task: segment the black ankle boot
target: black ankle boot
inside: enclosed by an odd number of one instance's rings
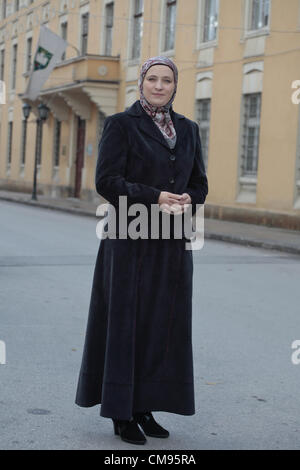
[[[126,442],[134,444],[145,444],[147,440],[134,419],[128,420],[120,420],[112,419],[114,424],[114,431],[115,435],[120,435],[121,439]]]
[[[151,412],[146,412],[142,413],[134,413],[133,416],[136,422],[141,426],[143,430],[146,435],[152,437],[165,438],[169,437],[169,432],[157,423],[153,417]]]

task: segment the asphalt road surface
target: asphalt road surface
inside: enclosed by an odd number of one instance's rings
[[[292,354],[299,358],[291,344],[300,338],[300,256],[206,240],[202,250],[194,253],[193,340],[196,411],[195,416],[185,416],[163,412],[154,412],[155,418],[171,432],[168,439],[147,438],[147,442],[143,449],[179,450],[196,449],[300,449],[300,364],[292,363]],[[0,395],[1,449],[118,449],[141,450],[141,446],[127,444],[114,435],[111,420],[99,416],[100,406],[80,408],[74,402],[83,346],[94,266],[99,243],[96,234],[97,219],[1,201],[0,272],[0,345],[5,343],[6,363],[0,365]]]

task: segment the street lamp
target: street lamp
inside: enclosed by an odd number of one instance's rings
[[[37,120],[36,121],[37,125],[36,136],[36,142],[35,157],[34,170],[33,185],[32,200],[37,200],[36,182],[37,178],[37,165],[40,160],[41,155],[41,151],[42,129],[42,125],[44,121],[48,118],[49,112],[49,108],[45,105],[41,103],[41,104],[38,105],[38,112],[39,116]]]
[[[47,119],[49,114],[49,109],[46,105],[42,104],[39,104],[38,106],[39,116],[42,121],[48,120]]]
[[[27,103],[24,103],[22,109],[23,107],[23,114],[25,119],[27,120],[29,116],[31,110],[31,106]]]
[[[31,108],[31,107],[28,103],[24,103],[22,107],[25,122],[24,125],[23,140],[22,159],[22,164],[26,163],[25,162],[26,150],[26,145],[27,127],[27,121],[30,114]]]

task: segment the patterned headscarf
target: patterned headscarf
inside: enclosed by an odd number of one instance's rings
[[[174,148],[176,144],[176,133],[170,114],[171,106],[176,94],[178,79],[178,70],[175,64],[167,57],[161,56],[157,56],[148,59],[142,66],[141,69],[138,84],[140,92],[140,101],[141,105],[148,115],[151,117],[162,133],[170,148]],[[155,64],[167,65],[173,70],[175,86],[174,91],[171,98],[167,104],[163,106],[157,106],[153,105],[147,101],[143,93],[143,84],[144,78],[149,68]]]

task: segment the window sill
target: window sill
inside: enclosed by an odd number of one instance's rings
[[[20,164],[19,174],[20,178],[24,178],[25,170],[25,166],[24,164]]]
[[[133,59],[128,59],[128,67],[135,66],[140,64],[140,58],[137,58]]]
[[[217,40],[211,40],[213,41],[202,42],[197,44],[196,48],[196,52],[197,51],[204,49],[215,47],[217,47]]]
[[[171,57],[175,56],[175,49],[170,49],[172,50],[162,51],[159,53],[162,54],[165,56]]]
[[[257,184],[257,178],[256,176],[252,176],[248,175],[250,176],[242,176],[239,178],[239,182],[242,184],[246,184],[255,185]]]
[[[261,29],[249,31],[244,31],[244,34],[242,40],[241,38],[241,42],[243,42],[248,39],[254,38],[262,36],[266,36],[270,35],[270,31],[269,28],[261,28]]]
[[[15,89],[11,89],[8,94],[9,94],[9,100],[10,102],[14,100],[15,99],[16,91]]]

